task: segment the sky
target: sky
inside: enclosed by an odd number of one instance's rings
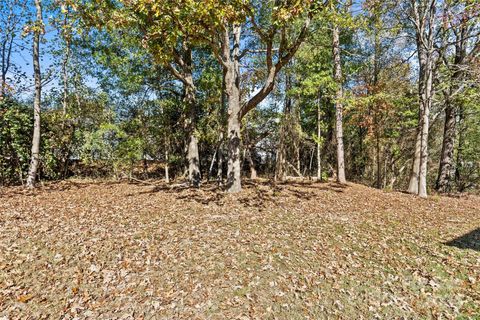
[[[17,71],[11,68],[8,76],[12,77],[14,71],[18,74],[24,73],[25,77],[21,82],[25,84],[25,88],[16,87],[15,89],[20,90],[21,96],[25,99],[29,99],[33,95],[34,89],[33,83],[34,83],[32,53],[33,42],[31,33],[24,37],[22,35],[22,31],[24,27],[30,24],[35,14],[35,9],[31,0],[0,0],[0,32],[5,25],[5,18],[8,12],[8,5],[14,1],[24,1],[27,5],[23,12],[17,6],[16,13],[22,17],[21,21],[16,26],[17,31],[14,41],[14,49],[12,53],[11,62],[16,67]],[[42,77],[45,82],[43,89],[44,94],[47,94],[60,86],[59,67],[54,65],[55,60],[58,64],[59,59],[53,56],[52,50],[58,49],[60,37],[58,31],[51,23],[54,17],[52,16],[59,7],[49,2],[43,1],[43,20],[46,27],[40,46],[40,51],[41,61],[40,61]],[[94,85],[97,83],[89,79],[88,83]],[[0,34],[0,41],[4,35]]]

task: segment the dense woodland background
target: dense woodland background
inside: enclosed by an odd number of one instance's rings
[[[476,0],[423,0],[353,1],[279,0],[271,1],[243,0],[221,1],[169,0],[163,1],[135,0],[0,0],[0,88],[0,185],[25,184],[34,187],[36,181],[65,179],[72,176],[180,180],[195,186],[206,180],[217,181],[233,192],[241,190],[241,177],[264,177],[278,182],[293,176],[354,181],[379,188],[406,190],[425,198],[428,189],[443,192],[478,191],[480,179],[480,6]]]

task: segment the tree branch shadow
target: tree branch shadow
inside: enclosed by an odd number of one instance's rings
[[[335,182],[297,181],[291,181],[275,182],[270,179],[258,179],[254,180],[246,179],[242,181],[243,191],[237,197],[237,201],[245,207],[256,208],[265,208],[272,204],[276,204],[279,198],[283,198],[287,197],[291,199],[302,200],[309,200],[316,196],[316,191],[320,190],[331,192],[342,193],[348,189],[348,185],[339,184]],[[189,201],[194,201],[206,205],[213,203],[220,206],[228,205],[225,201],[228,194],[225,190],[225,186],[219,186],[217,182],[203,182],[200,188],[193,188],[186,184],[171,185],[163,183],[153,186],[148,190],[140,192],[140,194],[153,194],[161,192],[173,194],[178,199]]]
[[[480,252],[480,228],[478,228],[466,234],[445,243],[444,244],[448,246],[456,247],[460,249],[471,249]]]

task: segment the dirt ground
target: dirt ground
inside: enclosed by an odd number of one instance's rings
[[[426,200],[396,192],[385,192],[354,184],[343,186],[332,183],[291,182],[273,187],[267,183],[247,184],[245,190],[235,196],[221,192],[212,184],[197,190],[173,188],[165,185],[72,181],[43,186],[40,190],[28,191],[21,188],[0,188],[0,319],[346,319],[480,319],[480,197],[470,196],[458,198],[433,196]]]

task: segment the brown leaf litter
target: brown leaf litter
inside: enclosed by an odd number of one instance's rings
[[[480,317],[480,198],[473,196],[454,198],[433,196],[426,200],[402,193],[381,191],[354,184],[343,186],[331,183],[298,182],[271,186],[266,183],[250,184],[238,195],[225,194],[210,184],[198,190],[126,183],[69,181],[45,186],[39,190],[29,191],[19,188],[5,188],[0,191],[0,319],[355,319],[471,318]]]

